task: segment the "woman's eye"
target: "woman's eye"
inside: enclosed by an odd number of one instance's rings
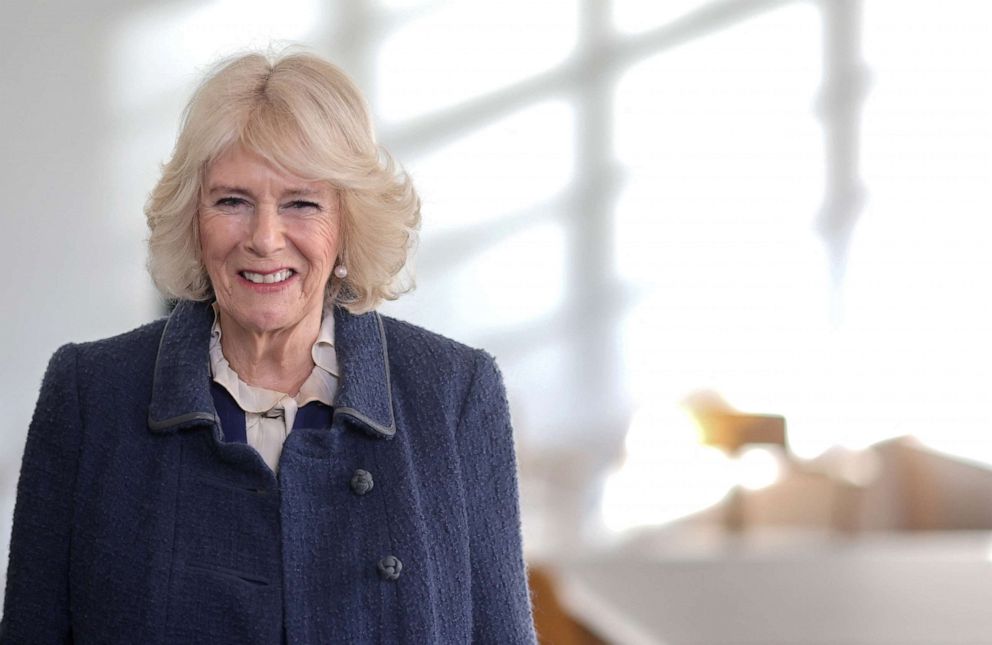
[[[246,204],[245,200],[241,198],[235,197],[225,197],[218,200],[215,204],[215,206],[226,208],[234,208],[242,206]]]
[[[299,210],[312,209],[319,210],[319,205],[314,202],[302,200],[295,200],[286,205],[290,208]]]

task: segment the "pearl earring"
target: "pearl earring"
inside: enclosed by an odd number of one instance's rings
[[[348,270],[344,264],[340,264],[335,267],[333,271],[334,275],[340,279],[346,278],[348,274]]]

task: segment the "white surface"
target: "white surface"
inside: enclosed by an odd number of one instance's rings
[[[612,642],[675,645],[763,644],[768,645],[923,645],[992,643],[992,614],[987,606],[992,589],[992,565],[989,561],[990,537],[985,532],[905,536],[879,535],[853,541],[801,540],[771,548],[728,542],[686,558],[625,555],[556,564],[564,602]]]

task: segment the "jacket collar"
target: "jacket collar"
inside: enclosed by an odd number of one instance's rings
[[[167,320],[161,337],[155,367],[148,421],[150,431],[164,433],[206,423],[220,425],[210,392],[209,339],[213,316],[210,303],[181,300]],[[341,307],[335,307],[335,344],[339,360],[340,379],[334,407],[334,417],[346,419],[374,436],[389,438],[396,434],[386,340],[382,320],[376,311],[354,316]]]

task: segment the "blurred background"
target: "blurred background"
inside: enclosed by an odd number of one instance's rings
[[[277,3],[224,0],[52,0],[0,5],[0,185],[9,279],[2,281],[0,464],[0,546],[4,570],[21,451],[44,367],[58,345],[116,334],[161,315],[165,308],[144,270],[146,228],[141,207],[172,147],[183,105],[201,74],[217,58],[243,49],[302,45],[335,61],[354,77],[372,103],[380,140],[411,172],[423,198],[423,229],[414,264],[419,288],[382,310],[494,353],[504,372],[515,424],[527,553],[542,640],[561,643],[991,643],[992,617],[982,603],[992,589],[992,372],[992,189],[992,6],[979,0],[889,2],[882,0],[504,0],[497,2],[282,0]]]

